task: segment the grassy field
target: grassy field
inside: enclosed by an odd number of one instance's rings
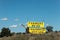
[[[52,33],[41,34],[43,35],[31,34],[14,34],[13,36],[5,37],[0,38],[0,40],[60,40],[60,32],[55,33],[57,32],[50,32]]]

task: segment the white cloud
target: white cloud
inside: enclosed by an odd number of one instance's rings
[[[16,28],[18,25],[11,25],[10,27]]]
[[[7,21],[9,19],[7,18],[1,18],[0,20]]]
[[[19,21],[18,17],[17,19],[16,17],[15,21]]]
[[[49,26],[49,24],[46,24],[46,26]]]

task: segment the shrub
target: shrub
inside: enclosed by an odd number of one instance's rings
[[[6,27],[2,28],[1,35],[1,37],[8,36],[6,37],[11,36],[11,32],[9,28],[4,28]]]

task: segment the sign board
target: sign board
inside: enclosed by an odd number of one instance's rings
[[[28,22],[28,27],[35,26],[44,27],[44,22]]]
[[[27,25],[29,28],[29,32],[33,34],[41,34],[46,32],[46,29],[44,27],[44,22],[28,22]]]

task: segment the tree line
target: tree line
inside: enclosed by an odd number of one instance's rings
[[[7,36],[5,37],[11,36],[14,34],[10,32],[12,31],[8,28],[3,27],[1,30],[0,37],[2,37]],[[51,26],[47,26],[46,28],[47,32],[52,32],[53,31],[53,27]],[[26,28],[26,33],[29,33],[29,27]]]

